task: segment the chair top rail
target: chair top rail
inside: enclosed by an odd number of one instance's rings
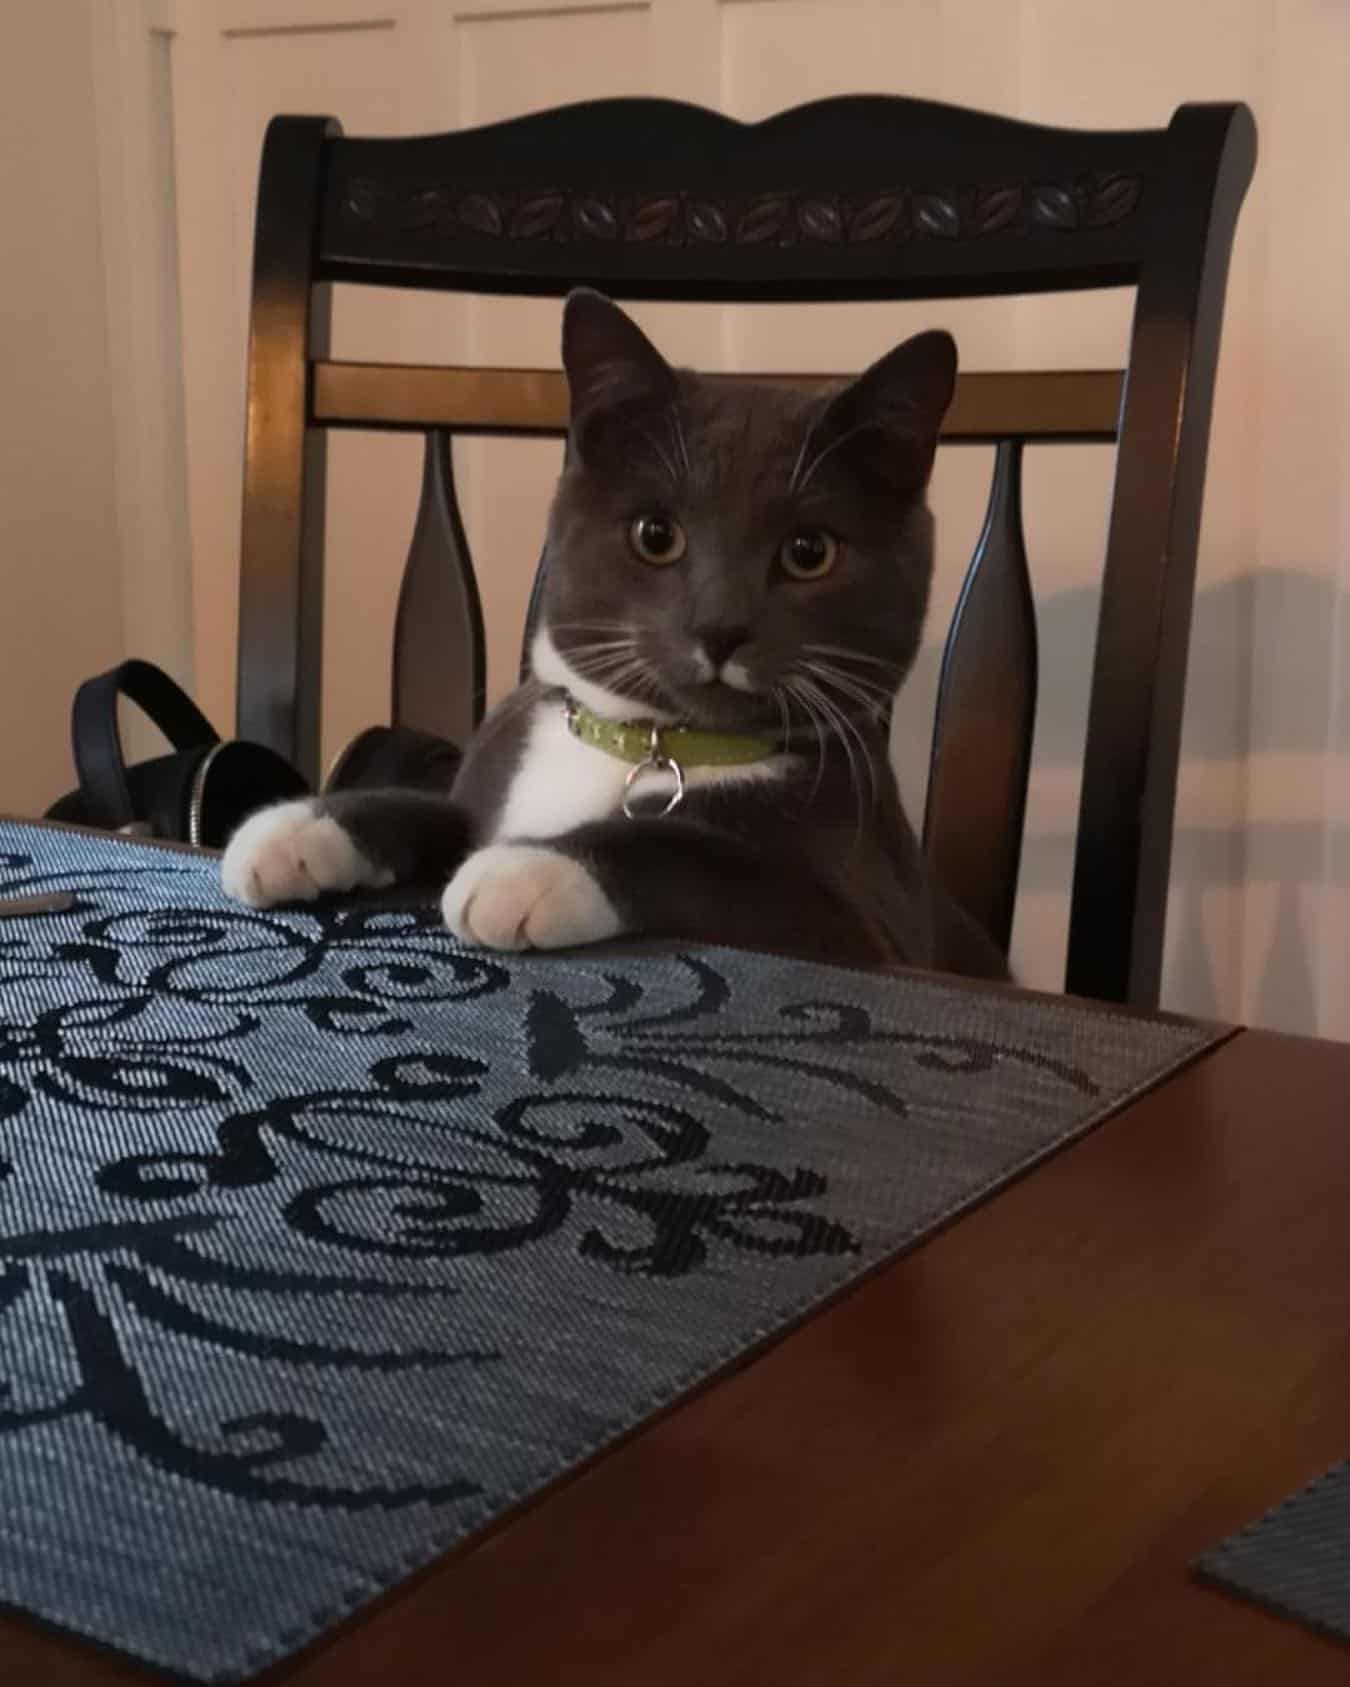
[[[422,430],[441,428],[464,434],[561,435],[567,431],[568,390],[561,370],[407,365],[323,360],[313,364],[310,421],[326,427]],[[1110,442],[1116,438],[1124,378],[1120,369],[963,373],[943,428],[943,440],[955,443],[984,443],[1012,437],[1039,442]],[[716,374],[712,380],[767,382],[824,391],[847,376],[814,374]]]
[[[1056,129],[925,101],[870,94],[821,100],[748,125],[689,103],[652,99],[598,100],[444,135],[328,140],[315,269],[318,279],[549,295],[585,282],[632,297],[762,300],[927,297],[1122,285],[1135,281],[1148,243],[1153,188],[1165,166],[1167,132]]]

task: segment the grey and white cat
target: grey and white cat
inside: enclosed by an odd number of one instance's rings
[[[940,423],[953,393],[957,354],[949,334],[925,332],[899,345],[849,385],[826,397],[772,384],[720,384],[671,367],[628,316],[598,293],[578,291],[566,301],[561,338],[572,407],[567,456],[548,522],[544,587],[528,682],[493,709],[471,743],[448,797],[404,791],[352,793],[284,804],[255,814],[231,839],[221,869],[229,894],[256,907],[404,881],[445,883],[441,907],[450,930],[467,942],[505,950],[566,947],[630,933],[771,949],[848,963],[901,963],[1006,977],[1004,958],[928,874],[886,756],[885,715],[918,650],[932,567],[932,519],[924,501]],[[668,815],[623,812],[636,755],[655,727],[662,751],[686,756],[683,801]],[[636,775],[634,808],[665,805],[671,773],[667,768]],[[608,734],[607,722],[641,723],[636,733]]]

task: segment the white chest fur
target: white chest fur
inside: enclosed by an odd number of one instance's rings
[[[536,706],[519,767],[509,788],[495,834],[495,840],[550,838],[621,812],[629,764],[581,741],[569,730],[561,703],[547,699]],[[783,755],[745,766],[685,768],[686,786],[691,789],[717,784],[780,778],[786,770],[790,757]]]

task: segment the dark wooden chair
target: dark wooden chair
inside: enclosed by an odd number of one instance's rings
[[[1016,889],[1036,692],[1036,625],[1019,516],[1023,443],[1118,440],[1075,855],[1066,985],[1069,991],[1147,1006],[1157,1003],[1199,520],[1226,279],[1235,221],[1256,160],[1254,119],[1241,104],[1182,105],[1165,129],[1122,132],[1056,130],[901,97],[841,97],[746,126],[697,107],[656,100],[597,101],[469,131],[417,138],[347,139],[334,119],[278,116],[268,128],[261,161],[249,361],[240,615],[238,730],[318,771],[326,429],[417,429],[426,439],[422,500],[399,602],[393,678],[393,720],[465,740],[483,711],[483,631],[473,571],[457,508],[449,447],[454,434],[561,435],[566,389],[560,372],[348,364],[329,360],[330,284],[349,283],[554,297],[583,282],[622,298],[721,301],[898,299],[1023,293],[1135,284],[1138,293],[1126,370],[962,375],[944,438],[998,444],[988,515],[945,648],[924,827],[925,846],[941,878],[1006,948]]]

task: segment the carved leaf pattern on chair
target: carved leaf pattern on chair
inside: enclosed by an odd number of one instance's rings
[[[466,183],[430,183],[399,194],[382,193],[377,183],[359,178],[349,184],[341,209],[347,222],[422,232],[433,238],[468,236],[517,241],[618,241],[633,244],[679,246],[691,243],[788,246],[801,243],[876,247],[916,239],[971,240],[1036,231],[1070,234],[1116,226],[1134,216],[1144,192],[1140,175],[1124,172],[1106,172],[1058,183],[1005,182],[935,189],[899,188],[883,193],[821,193],[787,189],[722,198],[669,191],[635,195],[595,191],[569,193],[545,185],[513,193]]]

